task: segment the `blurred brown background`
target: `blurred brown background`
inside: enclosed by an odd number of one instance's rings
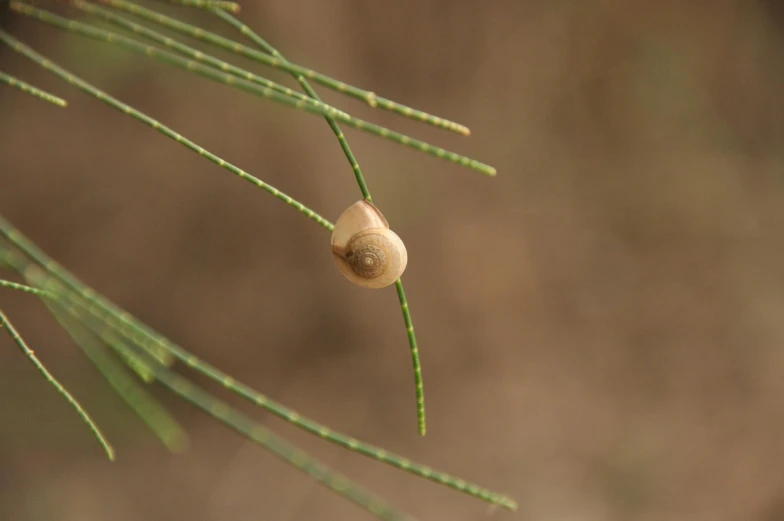
[[[364,291],[345,282],[331,262],[328,233],[281,202],[3,49],[0,68],[69,99],[69,109],[57,109],[7,88],[0,88],[0,212],[79,277],[181,345],[278,400],[341,431],[517,498],[519,512],[489,511],[485,504],[318,441],[236,400],[231,401],[318,457],[422,520],[784,520],[784,146],[784,15],[780,2],[568,1],[464,2],[409,0],[392,4],[307,1],[245,2],[242,17],[292,60],[389,98],[469,125],[471,138],[448,135],[320,89],[326,99],[360,116],[495,165],[500,175],[492,179],[350,129],[346,131],[377,202],[409,247],[410,264],[404,277],[423,357],[429,433],[418,438],[407,342],[394,290]],[[41,358],[95,416],[120,453],[110,465],[76,415],[35,372],[6,336],[0,342],[0,520],[176,520],[370,520],[369,516],[156,386],[192,435],[190,451],[173,457],[150,435],[34,299],[5,290],[0,303]],[[115,49],[12,16],[3,19],[12,33],[94,83],[333,219],[361,195],[338,146],[324,121]],[[205,14],[187,17],[233,37],[231,31]],[[238,62],[282,82],[287,77],[244,62]]]

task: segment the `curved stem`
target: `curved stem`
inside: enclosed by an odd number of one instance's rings
[[[0,328],[4,328],[9,334],[11,338],[14,342],[31,362],[34,366],[57,391],[76,411],[90,429],[106,453],[109,459],[113,461],[115,458],[114,450],[96,424],[75,398],[59,382],[46,368],[35,355],[32,349],[29,348],[21,336],[0,308]]]
[[[0,216],[0,238],[4,238],[24,256],[6,254],[4,259],[13,269],[27,277],[42,268],[55,283],[47,282],[44,275],[34,275],[35,282],[43,285],[47,295],[76,309],[82,310],[94,320],[105,322],[126,343],[135,345],[149,354],[163,351],[239,396],[304,430],[317,435],[323,439],[357,453],[484,501],[513,510],[517,508],[516,502],[508,496],[494,492],[454,476],[411,461],[403,457],[337,432],[322,424],[307,418],[232,377],[145,326],[128,313],[103,299],[50,258]],[[144,364],[145,370],[150,371],[149,364]],[[36,264],[30,265],[26,258],[30,259]]]
[[[403,288],[402,282],[399,278],[396,282],[397,291],[407,333],[414,372],[415,390],[415,396],[417,407],[417,421],[418,431],[421,436],[426,435],[426,420],[423,379],[420,359],[411,316]],[[372,198],[357,161],[352,153],[344,136],[333,119],[327,117],[327,121],[335,134],[354,172],[356,180],[365,200],[372,202]],[[243,34],[247,36],[263,49],[284,63],[289,63],[279,52],[244,24],[232,16],[218,9],[211,9],[220,18],[239,30]],[[296,79],[307,93],[316,100],[320,99],[304,77],[296,74]]]
[[[372,198],[359,165],[344,135],[333,118],[328,115],[324,117],[335,135],[354,173],[358,185],[365,200],[372,202]],[[211,9],[211,11],[224,21],[239,31],[253,41],[268,53],[275,57],[285,64],[290,64],[280,52],[255,33],[246,25],[227,13],[220,9]],[[308,95],[313,99],[320,102],[321,100],[315,91],[310,85],[303,75],[292,73],[292,75],[303,88]]]
[[[269,56],[234,41],[206,31],[200,28],[180,21],[128,1],[122,0],[97,0],[112,7],[152,21],[158,24],[199,39],[207,41],[230,51],[245,55],[268,66],[284,70],[295,75],[301,75],[333,90],[364,101],[371,107],[378,107],[427,124],[464,135],[470,135],[470,130],[465,126],[395,102],[391,100],[381,97],[370,91],[358,88],[307,68]]]
[[[334,227],[332,223],[295,199],[210,152],[154,119],[100,90],[78,77],[63,69],[4,31],[0,29],[0,41],[5,43],[15,50],[31,59],[47,70],[53,73],[72,85],[114,108],[142,122],[235,175],[266,191],[285,203],[293,207],[331,232]]]
[[[145,350],[137,348],[134,344],[123,342],[101,322],[84,317],[79,310],[62,301],[57,301],[60,319],[66,318],[66,328],[74,328],[78,320],[82,334],[89,332],[95,336],[94,340],[101,339],[111,347],[116,349],[121,345],[119,353],[129,350],[143,361],[154,375],[156,380],[186,401],[197,407],[239,433],[346,499],[354,503],[384,521],[415,521],[411,518],[391,507],[386,501],[366,490],[350,479],[338,473],[332,471],[300,449],[274,434],[270,430],[246,416],[226,403],[216,398],[199,386],[156,362]]]
[[[73,20],[67,19],[17,0],[11,0],[10,5],[11,9],[17,12],[80,35],[120,46],[132,51],[157,59],[208,78],[307,112],[332,117],[358,130],[372,134],[401,145],[464,167],[468,167],[486,175],[492,176],[496,174],[495,168],[470,158],[410,137],[399,132],[350,116],[344,112],[331,107],[294,99],[289,96],[284,96],[269,88],[261,88],[250,82],[203,65],[194,60],[186,60],[175,54],[147,45],[142,44],[130,38]]]

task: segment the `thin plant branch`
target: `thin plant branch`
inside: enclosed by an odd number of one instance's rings
[[[426,434],[424,393],[421,364],[408,303],[405,298],[405,294],[403,290],[402,281],[398,280],[396,285],[408,338],[414,372],[415,394],[417,409],[417,417],[418,431],[422,435]],[[369,194],[358,164],[354,158],[341,131],[335,125],[334,120],[329,120],[342,145],[347,154],[360,184],[369,198]],[[57,21],[57,17],[28,6],[24,7],[20,5],[16,6],[35,16],[50,20],[54,23],[58,23],[65,27],[74,27],[79,22],[70,22],[64,19]],[[76,1],[76,5],[93,13],[100,13],[85,2]],[[147,50],[146,55],[158,55],[159,51]],[[132,109],[126,113],[134,114],[138,112]],[[144,120],[147,116],[142,115],[136,119]],[[111,99],[106,94],[105,99]],[[248,30],[243,31],[246,35]],[[169,54],[170,58],[175,56]],[[124,38],[118,35],[117,38]],[[159,127],[161,130],[166,127]],[[233,76],[225,75],[230,78]]]
[[[66,107],[67,103],[65,100],[31,85],[10,75],[0,71],[0,82],[15,88],[24,93],[40,99],[54,105],[61,107]]]
[[[224,388],[308,432],[357,453],[504,508],[516,510],[515,500],[339,433],[296,412],[241,383],[173,343],[74,278],[0,216],[0,268],[9,268],[21,275],[30,286],[0,279],[0,287],[34,294],[40,297],[51,313],[114,388],[173,451],[188,441],[172,417],[126,373],[121,361],[146,383],[157,381],[171,391],[384,521],[402,521],[411,519],[346,478],[327,469],[307,455],[170,369],[175,360],[221,384]],[[305,95],[252,73],[83,0],[68,0],[70,5],[166,47],[187,57],[148,45],[128,37],[50,13],[16,0],[8,4],[13,10],[68,31],[122,47],[256,95],[325,117],[347,158],[365,200],[373,201],[358,163],[337,123],[339,122],[460,165],[494,176],[495,168],[351,116],[321,101],[307,79],[375,106],[444,129],[468,135],[467,127],[399,104],[287,61],[278,51],[241,22],[222,10],[237,4],[207,0],[169,0],[174,3],[208,10],[250,39],[267,54],[124,0],[97,0],[106,5],[292,74],[304,89]],[[87,94],[136,119],[285,202],[331,232],[335,225],[298,201],[208,151],[154,119],[116,99],[60,67],[0,29],[0,41]],[[401,279],[395,282],[414,364],[419,432],[425,434],[424,398],[417,343]],[[1,325],[26,346],[1,311]],[[74,400],[74,404],[100,439],[101,434]],[[54,387],[71,397],[52,377]]]
[[[369,106],[390,111],[408,118],[461,134],[467,136],[471,131],[465,126],[401,104],[379,96],[373,92],[350,85],[310,69],[265,54],[245,46],[237,42],[207,31],[199,27],[188,24],[126,0],[98,0],[99,2],[130,13],[197,39],[207,41],[228,50],[245,56],[268,66],[281,69],[293,74],[302,76],[333,90],[366,102]]]
[[[378,497],[364,490],[347,478],[327,469],[299,449],[289,444],[259,424],[246,417],[225,403],[218,400],[185,378],[169,370],[134,343],[126,343],[106,321],[85,315],[85,308],[68,298],[61,283],[36,265],[24,269],[25,278],[32,283],[41,283],[46,290],[35,293],[48,300],[47,308],[79,344],[85,343],[96,348],[101,340],[120,353],[130,351],[141,360],[154,375],[156,380],[190,403],[204,410],[224,423],[323,484],[385,521],[402,521],[410,519],[391,507]],[[59,298],[50,298],[55,294]]]
[[[423,437],[426,433],[426,423],[424,391],[421,362],[411,315],[403,287],[402,280],[398,279],[395,283],[407,334],[414,372],[415,396],[417,407],[417,415],[418,431]],[[327,122],[338,140],[355,175],[356,180],[365,200],[372,202],[372,198],[359,165],[351,150],[345,137],[333,119],[327,117]],[[250,39],[266,52],[283,62],[288,63],[284,56],[276,49],[244,24],[232,16],[218,9],[211,10],[221,19],[239,31]],[[315,99],[320,99],[303,75],[293,75],[308,94]]]
[[[138,321],[122,310],[108,308],[90,289],[83,285],[34,246],[8,223],[0,217],[0,239],[4,238],[25,257],[7,251],[3,260],[36,286],[44,290],[46,295],[55,296],[57,301],[68,302],[72,308],[79,309],[93,320],[101,320],[118,335],[149,353],[162,348],[192,369],[208,377],[239,396],[308,432],[362,455],[490,503],[514,510],[518,507],[512,499],[456,477],[409,460],[403,457],[337,432],[324,425],[307,418],[233,378],[158,334],[140,325]],[[25,258],[33,259],[35,265],[30,264]],[[49,275],[44,275],[39,272],[43,268]]]
[[[308,104],[321,107],[325,111],[341,111],[319,100],[314,100],[285,86],[269,80],[180,42],[165,35],[136,23],[126,17],[114,13],[106,9],[82,0],[70,0],[70,5],[89,14],[94,15],[143,37],[181,53],[191,59],[208,65],[221,71],[273,90],[297,101],[301,100]],[[148,50],[144,53],[149,56],[160,55],[159,51]],[[220,82],[228,83],[225,78]]]
[[[370,133],[398,144],[459,165],[473,169],[487,175],[495,175],[495,168],[467,157],[410,137],[406,135],[366,121],[352,117],[341,111],[283,95],[270,88],[262,88],[251,82],[201,64],[197,61],[184,59],[177,55],[158,48],[140,43],[130,38],[76,21],[61,17],[55,14],[19,1],[12,0],[9,7],[16,12],[79,35],[122,47],[128,50],[160,60],[169,64],[195,73],[210,79],[277,102],[318,115],[327,116],[346,124],[358,130]]]
[[[138,120],[232,173],[237,176],[266,191],[285,203],[294,208],[330,231],[335,227],[332,223],[298,201],[274,187],[266,183],[210,152],[154,119],[113,97],[55,64],[3,30],[0,30],[0,41],[6,44],[16,51],[31,59],[43,68],[51,72],[67,82],[108,105]]]
[[[240,4],[231,1],[217,0],[168,0],[169,2],[182,5],[188,7],[194,7],[202,9],[207,9],[216,8],[225,10],[236,14],[240,12],[241,8]]]
[[[115,458],[115,451],[91,417],[79,403],[46,368],[36,356],[33,350],[29,348],[21,336],[0,308],[0,327],[6,330],[13,341],[43,376],[49,384],[53,386],[74,409],[87,425],[104,450],[109,459],[113,461]]]
[[[45,297],[41,300],[61,326],[66,330],[76,344],[126,403],[172,453],[182,453],[188,448],[189,438],[186,432],[160,402],[159,402],[126,371],[125,367],[130,366],[138,369],[139,360],[127,351],[118,350],[116,354],[124,364],[114,358],[103,344],[90,335],[86,335],[77,328],[69,326],[56,311],[56,303]],[[152,374],[146,364],[141,372]],[[32,275],[28,273],[28,280],[32,280]]]

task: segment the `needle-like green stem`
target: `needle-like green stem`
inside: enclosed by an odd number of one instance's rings
[[[275,197],[296,209],[325,228],[330,231],[335,227],[332,223],[298,201],[274,187],[266,183],[210,152],[154,119],[100,90],[78,77],[63,69],[4,31],[0,29],[0,42],[5,43],[18,52],[33,60],[43,68],[55,74],[67,82],[110,106],[138,120],[200,155],[235,175],[266,191]]]
[[[425,398],[424,383],[422,377],[422,364],[420,360],[413,323],[401,280],[395,282],[406,329],[414,372],[414,385],[417,408],[417,428],[421,437],[427,433],[427,426],[425,418]],[[368,201],[372,201],[370,191],[357,161],[350,149],[347,140],[333,119],[327,118],[330,127],[337,137],[340,144],[353,171],[363,197]],[[276,49],[259,36],[249,27],[232,16],[217,9],[213,9],[216,15],[249,38],[268,53],[286,63],[286,58]],[[312,98],[319,99],[316,93],[305,78],[301,75],[296,75],[297,80],[302,87]]]
[[[401,104],[377,95],[373,92],[353,86],[313,70],[260,53],[237,42],[206,31],[200,28],[177,20],[132,2],[124,0],[98,0],[103,3],[192,36],[198,39],[207,40],[228,50],[240,53],[252,58],[268,66],[278,68],[297,75],[301,75],[333,90],[364,101],[372,107],[377,107],[428,124],[464,135],[470,135],[470,130],[465,126]]]
[[[22,284],[16,283],[11,281],[0,279],[0,288],[6,288],[41,297],[52,298],[56,299],[57,295],[41,289]],[[6,253],[0,248],[0,255],[4,255]]]
[[[115,460],[115,455],[114,450],[97,425],[79,403],[46,368],[27,345],[21,336],[1,309],[0,312],[0,328],[4,328],[9,334],[13,341],[43,376],[72,407],[88,426],[106,453],[110,460]]]
[[[66,107],[67,103],[65,100],[31,85],[5,73],[0,70],[0,82],[15,88],[24,93],[31,95],[49,103],[62,107]]]
[[[413,326],[413,322],[403,288],[402,281],[398,280],[396,284],[397,291],[407,333],[414,372],[415,396],[417,407],[417,421],[419,434],[423,436],[426,434],[426,419],[423,381],[420,358]],[[355,175],[356,180],[364,198],[368,201],[373,201],[359,165],[351,150],[345,137],[333,119],[327,117],[327,122],[335,134]],[[269,54],[285,62],[287,61],[277,50],[253,31],[249,27],[230,15],[218,9],[214,9],[215,14],[245,35]],[[302,75],[297,75],[296,79],[307,93],[312,97],[318,100],[317,94]]]
[[[61,311],[56,304],[48,299],[43,299],[43,303],[82,351],[126,403],[164,444],[174,453],[180,453],[187,449],[189,442],[187,434],[161,403],[156,400],[147,390],[137,383],[127,371],[124,365],[114,358],[109,350],[99,341],[87,332],[81,324]],[[130,358],[127,350],[116,349],[118,355],[124,362],[137,361],[132,352]],[[29,269],[28,278],[35,272]],[[44,274],[44,270],[37,270],[40,274]],[[150,373],[149,368],[145,366],[145,370]],[[62,298],[61,303],[67,300]]]
[[[0,286],[34,294],[45,299],[50,310],[93,362],[124,397],[133,395],[133,388],[115,384],[123,380],[116,368],[122,369],[106,349],[110,348],[146,381],[157,380],[184,398],[379,517],[388,521],[408,519],[373,496],[313,461],[306,455],[252,422],[167,368],[177,359],[246,399],[303,429],[350,450],[497,505],[514,510],[518,507],[512,499],[339,433],[307,418],[234,379],[164,338],[78,281],[45,255],[0,217],[0,267],[10,266],[24,276],[31,286],[0,280]],[[99,0],[103,3],[291,73],[305,90],[304,95],[221,60],[83,0],[69,0],[72,5],[185,55],[190,59],[93,26],[66,19],[15,0],[9,4],[16,11],[81,35],[115,44],[260,96],[325,117],[344,150],[365,200],[373,200],[358,164],[337,121],[453,162],[494,175],[495,169],[478,162],[353,117],[322,102],[306,79],[311,79],[328,87],[364,100],[372,106],[378,106],[439,127],[468,134],[465,127],[389,101],[287,61],[279,52],[245,25],[220,9],[219,3],[208,0],[172,0],[208,9],[241,32],[268,54],[263,53],[123,0]],[[103,92],[61,68],[0,29],[0,41],[86,93],[131,116],[297,209],[331,232],[334,225],[289,196],[207,151],[164,125]],[[424,395],[417,344],[402,281],[398,280],[396,284],[413,360],[416,389],[418,423],[421,435],[425,433]],[[5,315],[0,326],[13,330]],[[4,241],[20,252],[4,250]],[[22,340],[14,330],[12,338]]]
[[[241,8],[240,4],[231,1],[217,0],[167,0],[170,2],[182,5],[188,7],[194,7],[204,9],[219,8],[236,14],[240,12]]]
[[[451,475],[411,461],[403,457],[337,432],[324,425],[309,419],[233,378],[143,325],[125,311],[115,308],[103,300],[45,254],[0,216],[0,247],[3,239],[9,242],[22,256],[7,252],[2,259],[14,269],[27,277],[41,267],[63,287],[46,284],[45,291],[59,301],[68,303],[107,325],[127,342],[135,345],[149,353],[163,349],[193,369],[222,385],[227,389],[283,419],[326,440],[368,457],[490,503],[514,510],[518,507],[512,499]],[[45,279],[39,274],[32,277],[39,284]],[[32,267],[27,259],[31,259],[35,263]],[[145,364],[145,371],[152,370]]]
[[[72,318],[68,319],[58,314],[64,325],[69,330],[80,324],[74,337],[83,340],[87,336],[84,327],[88,328],[94,336],[91,341],[95,344],[100,338],[113,348],[123,344],[123,349],[130,349],[134,355],[143,361],[154,374],[156,380],[186,401],[199,408],[304,473],[323,485],[376,516],[383,521],[414,521],[413,519],[393,508],[382,499],[366,490],[345,476],[330,470],[303,451],[274,434],[269,430],[224,402],[216,398],[189,380],[171,371],[154,360],[145,350],[139,349],[132,343],[124,344],[106,324],[99,320],[84,319],[80,312],[66,301],[58,300],[52,301],[65,313],[69,314]]]
[[[345,136],[334,119],[329,116],[325,116],[326,121],[335,135],[354,174],[358,185],[365,201],[372,202],[372,198],[357,160],[352,151]],[[246,25],[227,13],[219,9],[211,9],[215,15],[247,37],[267,53],[278,59],[283,63],[290,64],[280,52],[254,32]],[[321,102],[320,98],[302,74],[291,73],[310,98]]]
[[[259,76],[180,42],[165,35],[136,23],[125,17],[82,0],[70,0],[70,4],[76,8],[126,29],[187,56],[193,60],[206,64],[225,73],[231,74],[250,82],[269,88],[297,101],[304,101],[304,103],[322,107],[323,110],[341,111],[318,100],[313,99],[287,87]],[[146,49],[145,55],[161,57],[160,51]],[[226,76],[221,76],[221,81],[226,84]],[[140,47],[134,46],[134,50],[141,51]],[[185,61],[185,69],[189,67]],[[115,39],[113,32],[111,37]]]
[[[195,60],[184,59],[177,55],[152,46],[142,44],[134,40],[118,34],[62,17],[19,1],[14,0],[9,3],[12,10],[39,20],[43,22],[75,33],[80,35],[120,46],[134,52],[142,54],[242,90],[292,107],[323,116],[328,116],[361,131],[367,132],[404,146],[453,163],[476,170],[487,175],[495,175],[495,168],[467,157],[410,137],[406,135],[360,119],[354,118],[339,110],[283,95],[267,87],[262,88],[251,82],[201,64]]]

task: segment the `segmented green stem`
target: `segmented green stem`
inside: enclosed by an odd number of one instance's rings
[[[101,18],[181,53],[199,62],[205,63],[222,71],[274,90],[296,100],[304,100],[305,103],[319,106],[326,110],[339,110],[318,100],[314,100],[285,86],[264,78],[184,44],[167,36],[138,24],[127,18],[82,0],[70,0],[70,4],[78,9]],[[145,54],[152,55],[158,54],[158,51],[149,51]],[[219,80],[224,83],[227,81]]]
[[[82,298],[78,292],[70,289],[64,289],[62,285],[55,286],[58,291],[56,293],[41,289],[48,284],[52,285],[54,276],[31,262],[16,249],[15,245],[8,246],[4,238],[0,243],[0,262],[4,266],[14,269],[28,281],[37,281],[38,288],[0,279],[0,288],[4,287],[31,294],[42,298],[55,299],[59,298],[66,299],[75,307],[88,308],[101,304],[96,299],[90,300]],[[122,357],[126,364],[132,368],[145,382],[151,382],[154,378],[147,368],[133,357],[130,353],[126,352]],[[161,357],[162,349],[153,349],[151,350],[162,363],[169,365],[173,362],[173,357],[164,351]],[[174,428],[165,428],[166,433],[174,432]],[[105,317],[109,312],[105,310],[99,314]],[[167,440],[175,437],[167,435]],[[144,400],[143,396],[140,400]]]
[[[69,279],[69,294],[47,292],[41,288],[32,288],[8,281],[0,282],[0,286],[36,294],[37,296],[53,298],[67,298],[76,302],[84,309],[99,307],[103,315],[113,316],[124,312],[93,293],[91,289],[81,283],[67,273],[63,276]],[[32,277],[31,272],[37,267],[30,260],[37,262],[33,257],[27,254],[11,240],[7,240],[0,231],[0,262],[21,274],[27,281]],[[144,381],[149,383],[154,379],[151,373],[131,355],[126,355],[125,360],[126,364],[138,374]],[[149,345],[150,353],[161,363],[167,366],[173,364],[174,358],[170,353],[156,345]],[[35,246],[30,244],[30,253],[44,255],[41,251],[35,251]],[[58,267],[54,265],[52,270],[57,271]],[[143,324],[139,323],[140,328],[146,328]],[[14,233],[14,229],[10,229],[10,233]]]
[[[361,89],[312,70],[289,62],[284,62],[256,52],[236,42],[205,31],[200,28],[187,24],[131,2],[123,0],[99,0],[101,2],[188,34],[196,38],[206,40],[232,51],[241,53],[253,58],[269,66],[282,69],[294,74],[303,76],[336,91],[364,101],[373,108],[378,107],[427,124],[464,135],[470,135],[470,130],[463,125],[412,108],[379,96],[370,91]]]
[[[187,401],[198,407],[263,447],[283,460],[340,495],[358,505],[384,521],[402,521],[412,519],[394,509],[383,500],[367,491],[354,482],[338,473],[333,472],[301,450],[293,446],[261,425],[252,421],[247,417],[180,376],[160,366],[154,366],[155,378]]]
[[[420,476],[493,503],[512,509],[516,509],[516,503],[505,496],[491,492],[448,475],[411,462],[399,456],[388,454],[383,450],[331,431],[322,425],[300,417],[298,413],[272,401],[246,386],[237,383],[228,376],[180,349],[180,356],[175,355],[192,367],[220,382],[227,388],[241,395],[287,420],[334,443]],[[328,221],[308,214],[305,207],[269,186],[225,162],[148,117],[96,89],[80,79],[61,69],[5,33],[0,30],[0,39],[16,50],[38,62],[42,66],[83,90],[117,109],[135,117],[230,171],[232,167],[239,172],[231,172],[248,180],[295,207],[302,206],[298,209],[330,231],[334,226]],[[137,346],[149,348],[152,344],[156,347],[163,345],[167,352],[173,347],[179,349],[131,317],[125,312],[104,301],[90,289],[77,283],[70,285],[66,283],[79,297],[93,304],[89,309],[90,313],[114,327],[133,343],[133,347],[117,348],[122,342],[111,345],[121,355]],[[417,354],[416,344],[401,281],[397,285],[413,355]],[[60,269],[52,260],[41,264],[52,273]],[[421,383],[421,372],[415,360],[415,375]],[[18,234],[9,227],[12,233],[5,236],[13,242],[11,235]],[[0,227],[4,223],[0,217]],[[300,74],[298,79],[305,80]]]
[[[261,88],[251,82],[200,64],[194,60],[189,60],[155,47],[142,44],[132,39],[76,21],[67,19],[18,1],[11,1],[10,8],[17,12],[80,35],[120,46],[129,50],[148,56],[211,79],[301,110],[324,116],[329,116],[358,130],[373,134],[398,144],[408,147],[462,166],[474,169],[488,175],[495,175],[495,168],[462,155],[440,148],[372,123],[352,117],[343,112],[331,107],[325,107],[283,95],[270,88]]]
[[[202,71],[210,77],[214,78],[219,75],[227,82],[233,77],[202,66],[169,53],[136,43],[119,35],[92,28],[78,22],[70,21],[31,7],[20,5],[16,6],[21,11],[53,24],[98,38],[106,37],[108,41],[122,44],[132,49],[149,55],[162,57],[167,61],[177,63],[191,70]],[[419,433],[425,436],[426,428],[423,382],[421,371],[421,365],[411,324],[412,320],[405,300],[401,299],[401,308],[407,328],[415,380],[415,396],[417,404],[417,420]],[[365,198],[371,200],[370,194],[360,170],[358,163],[354,157],[343,134],[332,119],[328,117],[328,122],[336,135],[355,173],[356,178]],[[111,14],[80,0],[76,0],[74,4],[85,11],[99,15],[140,33],[143,28],[131,22],[130,26]],[[258,43],[270,52],[276,52],[279,59],[283,59],[276,50],[243,25],[243,34],[254,34]],[[202,54],[185,46],[177,50],[191,50],[196,57]],[[313,97],[317,95],[306,82],[308,94]],[[257,92],[260,90],[248,82],[246,86]],[[398,294],[401,296],[402,282],[398,281]],[[270,94],[269,89],[260,89],[263,94]],[[165,41],[169,38],[159,34],[159,38]],[[224,17],[230,16],[222,13]],[[300,76],[301,81],[306,81]]]
[[[187,448],[189,441],[188,435],[162,404],[133,379],[122,364],[113,358],[105,346],[91,335],[76,321],[60,310],[49,299],[43,298],[43,303],[82,351],[126,403],[164,444],[171,451],[177,453],[183,452]],[[46,284],[45,280],[49,277],[43,269],[26,270],[28,280],[42,279],[41,283]],[[127,350],[117,349],[117,353],[125,362],[138,360],[131,354],[129,358]],[[70,302],[66,295],[60,302]]]
[[[6,288],[15,290],[37,296],[49,298],[58,298],[55,294],[48,292],[44,290],[2,279],[0,279],[0,288]],[[0,248],[0,256],[4,255],[4,251]]]
[[[184,59],[178,55],[137,41],[127,37],[73,20],[67,19],[46,11],[18,1],[11,2],[11,8],[17,12],[79,35],[112,44],[198,74],[218,82],[223,83],[295,108],[321,115],[329,114],[348,120],[355,119],[341,111],[322,102],[318,102],[282,86],[184,45],[153,31],[149,31],[139,25],[85,2],[73,0],[74,6],[157,40],[168,46],[193,57],[193,60]],[[362,126],[366,123],[358,120],[357,125]],[[204,65],[198,62],[210,63],[212,67]],[[265,85],[264,89],[255,84]],[[214,67],[227,71],[222,72]]]
[[[149,352],[158,349],[164,349],[191,368],[224,386],[225,388],[302,429],[350,450],[433,482],[438,483],[481,500],[514,510],[518,505],[510,498],[448,474],[411,461],[401,456],[334,431],[326,426],[305,417],[231,377],[155,332],[145,327],[124,311],[109,307],[90,289],[80,283],[68,272],[48,257],[0,216],[0,237],[4,237],[25,256],[44,268],[50,275],[71,291],[93,304],[88,306],[74,301],[58,291],[56,295],[59,302],[67,302],[106,323],[129,342]],[[20,259],[9,255],[5,261],[20,273],[31,269]]]
[[[423,380],[419,355],[411,317],[403,289],[402,282],[399,278],[396,284],[407,333],[414,371],[415,389],[415,396],[417,403],[417,413],[418,431],[423,437],[426,433],[426,427]],[[249,27],[230,15],[218,9],[211,10],[219,17],[248,37],[268,53],[285,62],[287,61],[278,51],[253,31]],[[367,201],[372,202],[371,196],[358,163],[353,155],[343,134],[332,119],[326,118],[336,136],[355,174],[356,179],[363,196]],[[319,99],[317,95],[303,76],[299,75],[297,79],[300,84],[310,96]]]
[[[15,288],[49,298],[49,302],[59,309],[60,313],[50,306],[50,310],[82,348],[87,344],[90,348],[101,347],[97,339],[103,340],[121,355],[128,349],[134,357],[141,360],[158,381],[186,400],[242,434],[334,491],[385,521],[414,521],[407,516],[392,508],[378,497],[366,491],[344,476],[333,472],[314,460],[310,456],[249,419],[184,378],[168,370],[145,351],[137,346],[139,342],[124,343],[117,335],[114,322],[104,320],[96,306],[86,309],[78,299],[74,300],[56,284],[49,282],[45,291],[23,286]],[[6,260],[15,269],[39,282],[45,282],[47,278],[36,265],[24,263],[20,257],[9,256]],[[52,277],[58,279],[57,273],[48,273]],[[93,317],[85,316],[84,311],[92,313]],[[86,334],[85,327],[90,329],[91,335]],[[73,318],[63,317],[63,312]]]
[[[231,1],[217,0],[169,0],[167,1],[189,7],[194,7],[204,9],[217,8],[226,10],[235,13],[239,13],[241,8],[239,4]]]
[[[426,430],[425,421],[425,410],[422,372],[417,343],[412,319],[402,283],[402,279],[398,279],[395,284],[402,312],[411,354],[414,373],[414,379],[416,390],[416,395],[420,434],[424,435]]]
[[[427,124],[464,135],[470,135],[470,130],[463,125],[406,106],[388,99],[378,96],[373,92],[350,85],[305,67],[259,53],[234,41],[143,7],[134,3],[123,0],[98,0],[103,3],[152,21],[191,36],[220,46],[231,51],[244,55],[266,65],[284,70],[297,75],[301,75],[333,90],[364,101],[370,106],[374,108],[378,107]]]
[[[336,137],[349,163],[364,199],[372,203],[372,198],[359,165],[343,133],[338,126],[335,120],[326,115],[325,118]],[[259,36],[246,25],[232,16],[219,9],[212,9],[211,11],[222,20],[234,28],[247,37],[265,51],[283,63],[290,64],[280,52]],[[303,88],[310,98],[321,102],[321,99],[303,76],[299,74],[291,73],[291,74]]]
[[[235,175],[264,190],[285,203],[294,208],[330,231],[334,228],[333,224],[312,210],[293,198],[210,152],[154,119],[142,113],[102,91],[76,76],[63,69],[4,31],[0,29],[0,40],[18,52],[28,57],[45,69],[60,77],[67,82],[112,107],[142,122]]]
[[[406,328],[413,363],[417,405],[418,428],[420,435],[426,435],[426,429],[423,381],[420,361],[413,323],[408,304],[401,279],[396,282],[396,287]],[[286,63],[290,63],[271,45],[254,32],[251,28],[234,17],[218,9],[211,10],[220,18],[249,38],[266,52]],[[361,191],[365,199],[372,203],[372,199],[358,163],[351,152],[347,141],[333,119],[326,118],[338,139],[340,144],[343,149],[354,172]],[[311,97],[319,99],[316,93],[302,75],[295,75],[297,80]]]
[[[160,366],[154,366],[156,379],[187,401],[198,407],[271,452],[284,461],[298,469],[325,486],[385,521],[402,521],[412,519],[394,509],[383,500],[367,491],[354,482],[338,473],[333,472],[301,450],[293,446],[261,425],[252,421],[247,417],[180,376]]]
[[[35,355],[33,351],[30,349],[4,313],[0,309],[0,328],[5,328],[14,342],[42,375],[75,410],[88,426],[106,453],[109,459],[113,461],[115,458],[114,450],[96,424],[89,415],[78,402],[46,368]]]
[[[67,103],[65,100],[31,85],[5,73],[0,70],[0,82],[4,83],[25,93],[33,96],[55,105],[62,107],[66,107]]]
[[[156,380],[182,398],[246,437],[330,489],[384,521],[414,521],[410,517],[394,509],[379,497],[366,490],[348,478],[327,468],[305,452],[294,446],[222,401],[216,398],[189,380],[171,371],[151,358],[145,350],[139,349],[134,344],[125,344],[133,351],[135,356],[143,360],[154,374]],[[116,346],[118,341],[112,331],[105,331],[106,326],[97,320],[85,320],[80,317],[79,311],[60,300],[54,303],[89,329],[93,335],[104,340],[111,346]]]
[[[415,390],[415,396],[417,404],[417,413],[418,431],[423,437],[426,433],[426,420],[424,400],[424,388],[419,355],[410,314],[403,290],[402,281],[398,280],[396,285],[407,331],[414,370]],[[253,31],[249,27],[230,15],[214,8],[214,13],[253,41],[269,54],[285,62],[286,60],[277,50]],[[327,118],[328,123],[337,137],[355,174],[356,180],[365,199],[372,202],[371,196],[358,163],[351,152],[347,141],[333,119]],[[317,95],[304,77],[298,74],[297,80],[309,95],[317,99]]]

